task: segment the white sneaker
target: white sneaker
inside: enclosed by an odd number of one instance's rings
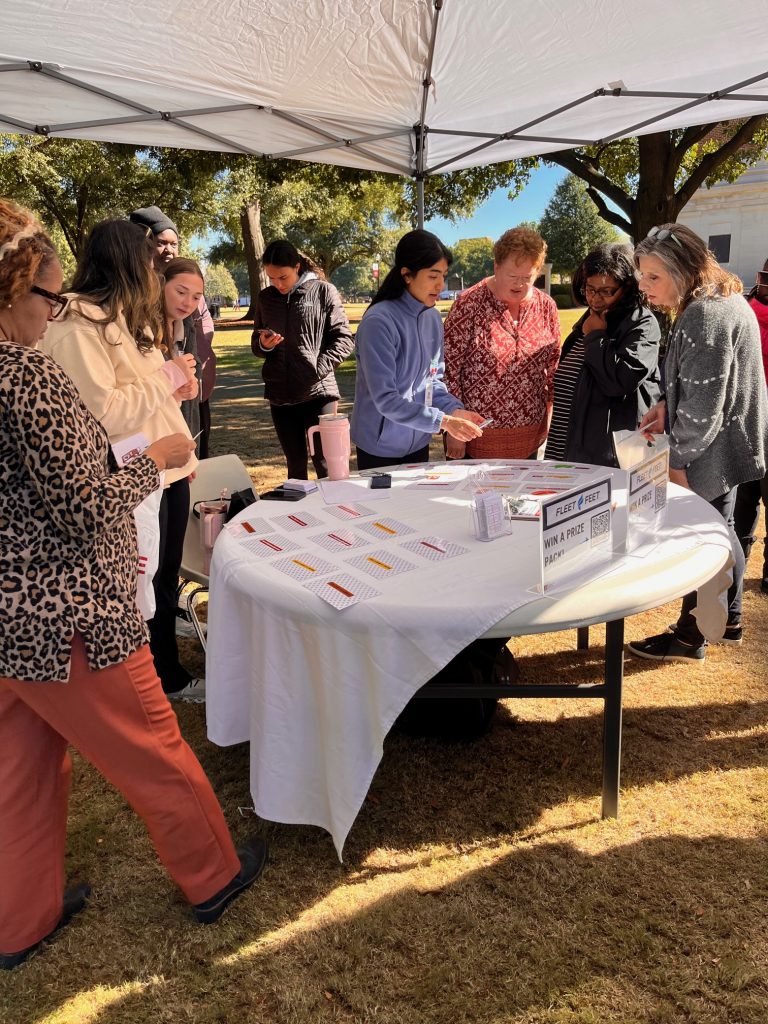
[[[205,680],[201,678],[193,678],[183,689],[166,694],[169,700],[178,700],[189,703],[201,703],[205,702]]]

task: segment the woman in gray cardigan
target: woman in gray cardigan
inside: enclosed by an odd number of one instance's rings
[[[662,432],[668,414],[670,435],[670,479],[704,497],[724,518],[730,530],[734,557],[733,582],[728,594],[728,619],[723,643],[742,643],[741,609],[744,569],[744,554],[732,528],[737,485],[764,476],[768,446],[768,405],[763,379],[759,328],[754,314],[743,297],[741,281],[720,267],[702,239],[682,224],[667,224],[653,229],[635,250],[641,288],[650,304],[676,313],[664,367],[666,395],[642,420],[639,427],[653,434]],[[707,646],[694,617],[696,593],[685,596],[678,622],[665,633],[628,645],[631,654],[655,660],[702,660]]]

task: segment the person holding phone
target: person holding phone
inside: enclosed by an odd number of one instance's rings
[[[350,431],[357,450],[357,466],[362,469],[429,460],[429,447],[432,436],[442,431],[463,444],[482,435],[480,424],[486,417],[463,408],[462,401],[449,392],[443,379],[443,327],[436,303],[444,287],[452,255],[435,234],[417,229],[401,237],[395,251],[395,262],[363,317],[356,336],[358,370]]]
[[[340,395],[334,371],[353,351],[354,341],[341,299],[335,287],[325,280],[321,269],[287,240],[277,240],[268,244],[261,261],[271,284],[257,296],[251,345],[254,355],[264,357],[262,375],[276,433],[286,459],[288,478],[308,479],[308,460],[307,429],[318,424],[320,415],[335,413]],[[327,467],[318,441],[312,460],[318,478],[328,477]]]
[[[482,437],[465,442],[449,436],[445,439],[448,458],[534,458],[547,435],[553,400],[553,378],[560,352],[560,327],[557,307],[549,295],[534,286],[544,267],[547,249],[545,240],[533,229],[519,227],[508,230],[494,243],[494,274],[459,294],[445,321],[445,377],[448,390],[465,404],[494,420]]]
[[[153,268],[154,243],[149,230],[127,220],[109,220],[96,225],[90,232],[78,262],[65,315],[50,324],[40,346],[60,364],[75,383],[86,405],[108,433],[111,444],[141,433],[150,443],[163,434],[179,431],[192,438],[182,413],[180,403],[197,398],[196,358],[193,352],[164,354],[164,340],[168,328],[163,316],[160,279]],[[153,581],[157,610],[149,621],[150,645],[164,690],[174,699],[204,700],[204,680],[192,676],[180,662],[176,637],[178,572],[189,511],[189,479],[198,464],[193,451],[185,465],[166,471],[160,510],[159,566]]]

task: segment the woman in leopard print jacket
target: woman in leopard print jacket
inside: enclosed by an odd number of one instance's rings
[[[129,465],[117,470],[105,431],[84,406],[72,381],[54,360],[35,349],[47,323],[65,309],[61,268],[50,240],[30,212],[0,198],[0,522],[0,968],[11,969],[24,961],[86,904],[89,886],[64,891],[64,858],[70,762],[66,747],[71,743],[120,790],[145,821],[160,858],[204,923],[216,919],[230,900],[253,882],[265,860],[265,846],[257,839],[237,855],[211,784],[185,741],[155,671],[143,622],[135,604],[137,553],[133,508],[158,486],[159,471],[185,466],[195,445],[179,432],[159,439]]]

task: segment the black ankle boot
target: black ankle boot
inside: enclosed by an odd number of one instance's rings
[[[0,969],[11,970],[23,963],[46,943],[53,939],[58,932],[67,925],[72,918],[84,908],[91,893],[91,887],[87,883],[79,886],[67,889],[64,894],[61,918],[53,930],[36,943],[18,952],[7,954],[0,954]]]

